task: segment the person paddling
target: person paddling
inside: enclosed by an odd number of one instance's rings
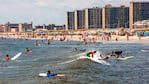
[[[56,74],[58,73],[54,74],[56,73],[51,73],[51,71],[49,70],[44,73],[39,73],[39,77],[51,77],[60,76],[58,77],[62,76],[65,76],[65,74]]]
[[[8,62],[10,59],[11,59],[9,55],[7,54],[5,58]]]
[[[50,72],[52,71],[49,70],[45,73],[47,73],[47,75],[46,77],[57,76],[65,76],[65,74],[55,74]]]
[[[51,71],[49,69],[46,73],[48,74],[46,75],[51,74]]]

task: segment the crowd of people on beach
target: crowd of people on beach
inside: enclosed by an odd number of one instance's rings
[[[131,35],[131,34],[126,32],[125,34],[117,34],[114,32],[104,32],[101,34],[75,34],[71,35],[67,34],[52,34],[54,35],[46,34],[42,35],[34,34],[36,35],[32,34],[29,35],[25,34],[26,35],[22,34],[0,34],[0,37],[1,39],[8,38],[24,39],[38,39],[36,40],[41,39],[47,39],[49,40],[48,43],[49,46],[50,42],[51,41],[48,39],[54,40],[66,41],[67,40],[83,41],[84,41],[84,44],[86,44],[86,42],[92,42],[94,43],[98,41],[116,41],[123,40],[121,41],[127,40],[125,41],[131,40],[129,41],[133,40],[137,40],[135,41],[142,40],[149,40],[149,36],[145,36],[141,34],[143,33],[140,33],[138,36],[138,33]]]

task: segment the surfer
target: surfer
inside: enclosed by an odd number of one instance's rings
[[[116,58],[120,58],[120,55],[122,58],[122,50],[120,51],[112,51],[112,56],[115,56]]]
[[[5,58],[7,61],[11,59],[9,55],[7,54]]]
[[[28,48],[27,49],[26,47],[25,52],[33,52]]]
[[[51,74],[51,71],[49,70],[45,73],[50,74]]]
[[[75,51],[85,52],[87,50],[85,49],[79,49],[75,48]]]
[[[39,76],[46,76],[46,77],[51,77],[51,76],[65,76],[65,74],[54,74],[54,73],[51,73],[51,71],[50,70],[46,71],[46,73],[44,74],[44,73],[40,73]],[[45,75],[46,74],[46,75]]]
[[[87,51],[86,56],[90,57],[91,54],[92,58],[95,56],[93,55],[97,52],[95,50],[92,50],[88,52]]]
[[[123,57],[122,56],[122,50],[120,51],[113,51],[109,53],[107,53],[105,58],[103,59],[107,59],[113,56],[117,58]]]

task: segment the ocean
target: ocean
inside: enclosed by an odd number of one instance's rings
[[[122,41],[114,42],[116,41],[103,42],[99,42],[95,44],[91,43],[91,42],[86,45],[84,45],[80,42],[74,41],[57,41],[51,40],[51,44],[49,45],[45,45],[42,43],[47,43],[47,41],[38,40],[38,43],[42,44],[39,46],[34,46],[36,40],[32,40],[12,39],[0,39],[0,84],[148,84],[149,82],[149,52],[144,52],[140,50],[147,49],[149,49],[149,43],[139,42],[132,42]],[[88,59],[76,59],[78,58],[84,55],[85,55],[86,52],[78,51],[75,50],[76,47],[78,49],[95,50],[104,54],[113,50],[122,50],[123,52],[123,56],[135,56],[131,59],[125,60],[107,59],[106,61],[112,65],[103,65],[92,61]],[[41,73],[45,72],[48,70],[52,71],[50,72],[52,73],[65,74],[65,76],[61,77],[39,77],[38,74]],[[18,53],[22,51],[22,55],[15,60],[7,61],[5,61],[5,55],[8,54],[12,57]],[[23,51],[27,48],[28,48],[32,50],[32,52],[28,53],[27,53]]]

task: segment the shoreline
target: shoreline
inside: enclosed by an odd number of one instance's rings
[[[139,37],[135,35],[133,36],[128,36],[130,37],[124,36],[112,35],[109,37],[105,36],[93,35],[86,36],[78,35],[72,35],[74,36],[70,35],[61,36],[63,35],[55,35],[57,36],[53,35],[41,36],[32,37],[34,36],[19,35],[0,35],[0,38],[3,39],[3,38],[10,39],[20,39],[35,40],[49,40],[47,39],[53,40],[57,40],[64,39],[66,41],[82,41],[86,40],[88,42],[96,42],[94,43],[99,42],[122,42],[137,43],[149,43],[149,36],[145,37]]]

